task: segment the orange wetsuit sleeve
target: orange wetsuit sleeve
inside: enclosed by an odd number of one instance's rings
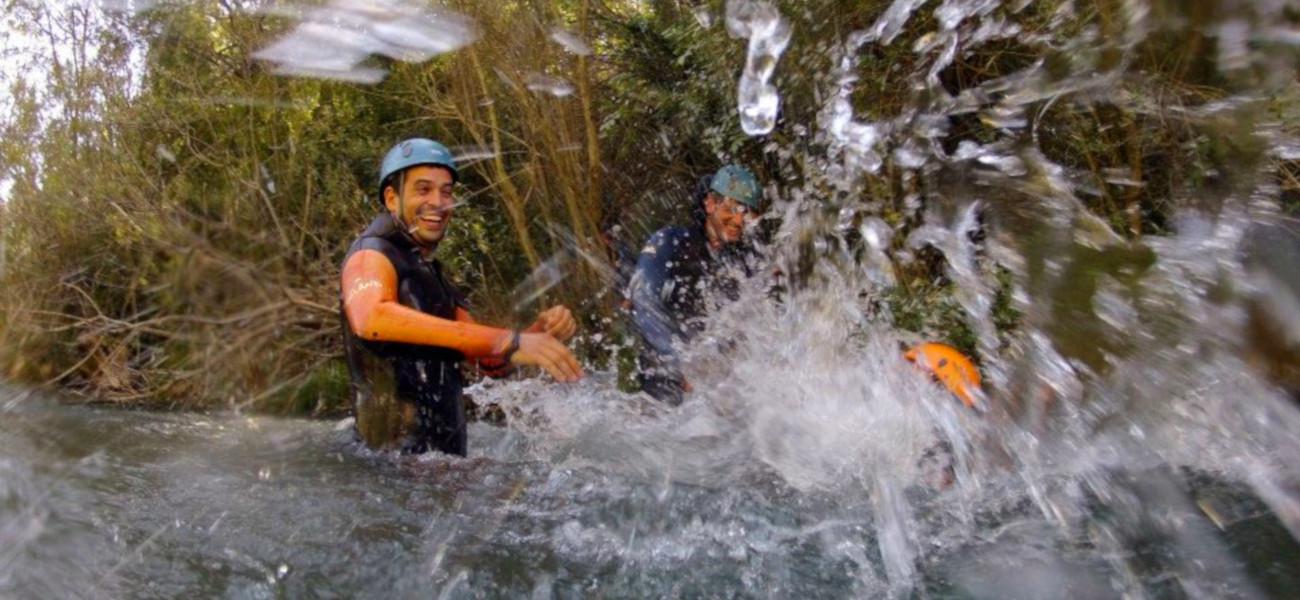
[[[500,357],[510,344],[512,332],[467,321],[443,319],[402,305],[397,301],[397,274],[391,262],[380,252],[373,250],[361,250],[352,255],[344,265],[341,277],[344,310],[350,327],[356,336],[367,340],[435,346],[457,350],[470,359]]]
[[[490,377],[501,377],[507,375],[513,371],[513,366],[501,356],[499,354],[493,356],[476,358],[476,363],[483,373]],[[471,324],[478,324],[470,313],[462,307],[457,307],[456,312],[456,320],[460,322]]]

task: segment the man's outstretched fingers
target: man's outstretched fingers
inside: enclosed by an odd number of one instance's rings
[[[542,356],[539,361],[539,365],[551,376],[558,381],[568,381],[568,376],[561,368],[558,362],[549,356]]]
[[[565,375],[565,381],[575,381],[581,378],[581,371],[576,360],[568,349],[558,342],[556,342],[552,349],[552,358],[555,362],[557,366]]]
[[[581,365],[575,356],[570,352],[566,352],[566,358],[574,374],[575,380],[582,378],[584,374]]]
[[[548,344],[539,349],[539,362],[548,373],[554,378],[559,381],[567,381],[569,377],[557,355]]]
[[[554,357],[561,369],[565,371],[569,378],[568,381],[576,381],[582,377],[581,367],[569,349],[557,341],[553,346],[555,353]]]
[[[540,367],[559,381],[576,381],[582,377],[581,369],[569,349],[549,334],[542,332],[521,334],[520,346],[511,359],[514,364],[534,365]]]

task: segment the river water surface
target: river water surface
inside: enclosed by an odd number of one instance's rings
[[[1159,467],[1113,474],[1105,488],[1131,502],[1138,519],[1106,509],[1102,497],[1080,500],[1089,514],[1075,527],[1040,512],[1018,477],[990,477],[975,495],[918,484],[868,491],[859,470],[833,467],[811,441],[798,442],[810,465],[791,467],[752,430],[730,428],[736,417],[703,410],[661,415],[642,399],[599,394],[591,381],[564,397],[549,395],[550,412],[535,402],[546,391],[533,383],[508,384],[495,393],[528,412],[523,430],[475,423],[470,433],[472,456],[407,458],[369,453],[352,444],[348,423],[221,414],[173,414],[65,405],[6,388],[0,442],[0,594],[11,597],[481,597],[522,596],[827,597],[900,595],[917,597],[1016,598],[1184,597],[1190,588],[1214,597],[1287,597],[1300,583],[1300,549],[1268,509],[1242,487],[1190,469]],[[553,427],[547,419],[577,409],[591,417]]]

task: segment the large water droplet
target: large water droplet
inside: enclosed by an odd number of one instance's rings
[[[591,48],[584,42],[574,34],[562,28],[557,27],[552,29],[550,35],[551,39],[563,47],[569,52],[575,55],[582,56],[588,56],[592,54]]]
[[[776,63],[790,41],[792,28],[775,6],[767,2],[758,2],[739,0],[729,0],[726,6],[726,22],[729,33],[734,37],[749,39],[749,44],[745,67],[738,84],[737,98],[742,128],[748,135],[762,135],[771,132],[775,125],[780,102],[778,90],[770,82]]]
[[[526,77],[526,88],[532,91],[544,93],[559,97],[566,97],[572,95],[575,90],[574,85],[563,79],[555,77],[544,75],[540,73],[529,73]]]
[[[479,36],[473,21],[461,15],[443,11],[433,11],[413,3],[395,2],[381,6],[350,0],[336,0],[327,6],[312,10],[303,15],[297,27],[253,55],[257,59],[273,63],[272,72],[284,75],[331,79],[361,83],[377,83],[387,74],[383,69],[361,66],[373,53],[406,62],[423,62],[437,55],[453,51],[471,43]]]

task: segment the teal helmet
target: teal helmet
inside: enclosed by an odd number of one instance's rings
[[[383,188],[390,177],[411,167],[421,165],[430,165],[446,167],[451,173],[454,182],[460,177],[451,151],[441,143],[425,138],[411,138],[398,143],[389,150],[382,161],[379,175],[380,195],[381,203],[383,198]]]
[[[738,165],[732,164],[721,167],[710,181],[709,188],[712,191],[741,203],[754,210],[762,209],[762,192],[754,175],[747,169]]]

